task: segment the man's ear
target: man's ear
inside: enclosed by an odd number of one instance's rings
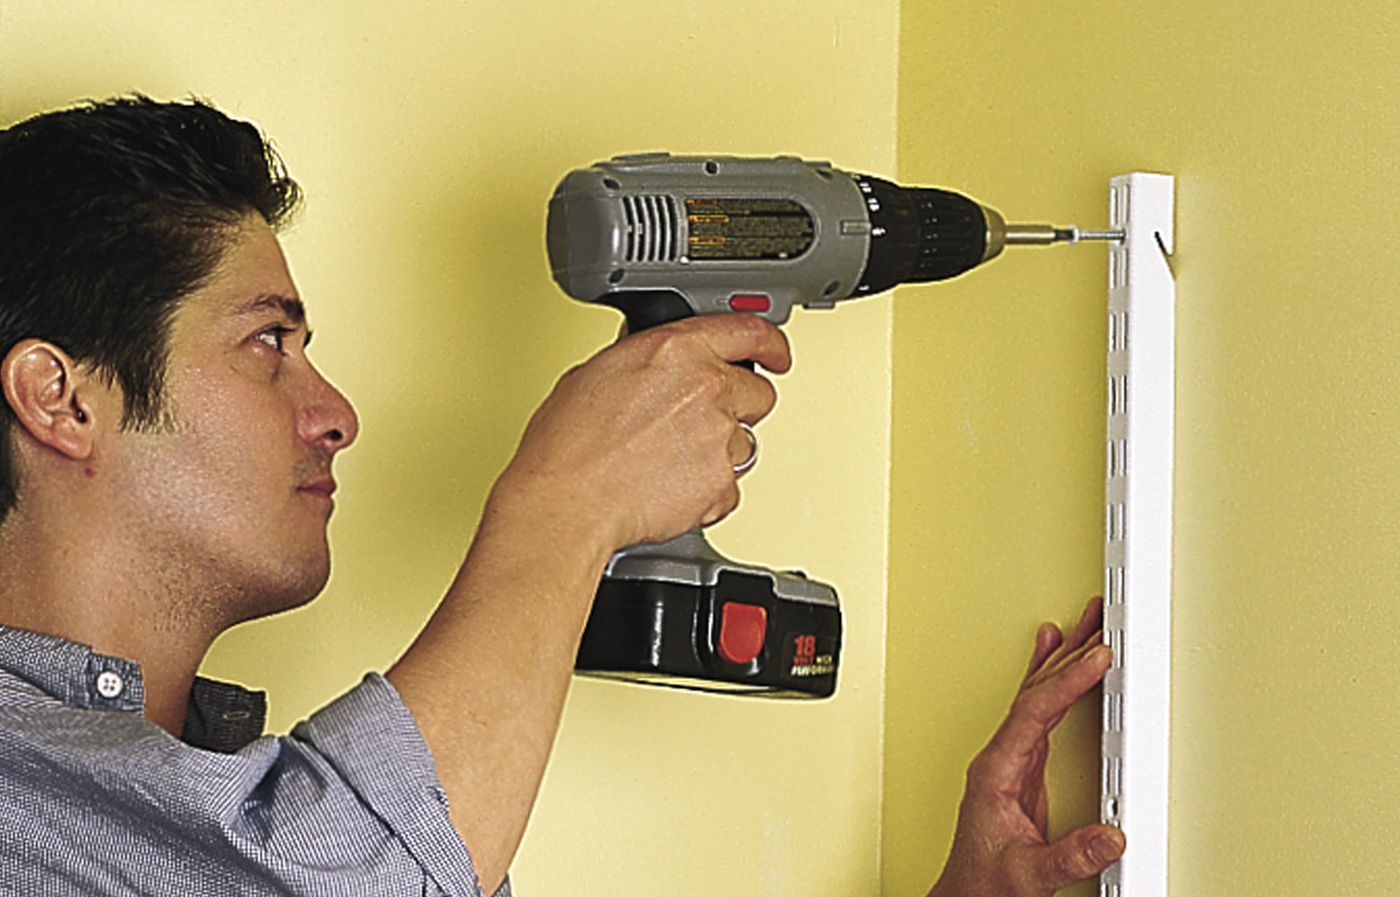
[[[66,352],[51,343],[36,339],[26,339],[13,346],[0,363],[0,383],[5,399],[22,427],[38,442],[74,460],[86,460],[92,453],[94,442],[94,425],[92,411],[77,391],[86,378]]]

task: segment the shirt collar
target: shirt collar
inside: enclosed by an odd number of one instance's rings
[[[77,708],[139,713],[144,711],[144,687],[139,662],[95,652],[91,647],[54,636],[0,625],[0,669],[24,680],[68,706]],[[196,677],[190,696],[182,740],[196,747],[223,752],[234,752],[262,734],[266,712],[265,693],[247,690],[237,685]]]

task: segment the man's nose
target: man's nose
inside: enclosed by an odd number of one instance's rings
[[[313,372],[314,386],[308,400],[300,409],[298,427],[302,439],[330,454],[348,447],[358,435],[359,424],[357,415],[347,398],[318,372]]]

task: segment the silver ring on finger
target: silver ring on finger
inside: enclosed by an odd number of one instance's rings
[[[739,421],[738,425],[747,435],[751,443],[751,451],[747,459],[737,465],[733,465],[733,473],[737,476],[742,474],[753,468],[757,461],[759,448],[759,441],[753,427],[743,421]]]

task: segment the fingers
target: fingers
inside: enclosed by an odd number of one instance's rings
[[[1119,829],[1105,825],[1093,825],[1072,831],[1051,844],[1042,846],[1028,846],[1020,849],[1013,861],[1019,868],[1013,877],[1029,884],[1026,892],[1048,894],[1099,874],[1122,856],[1126,842],[1123,834]]]
[[[765,378],[739,367],[730,365],[728,392],[725,403],[735,419],[751,425],[756,424],[770,413],[777,403],[777,392],[772,383]]]
[[[1112,651],[1092,640],[1052,666],[1047,664],[1026,685],[1014,701],[1007,717],[984,751],[981,768],[997,782],[1019,780],[1034,761],[1035,751],[1074,703],[1084,696],[1101,680],[1111,664]]]
[[[1036,672],[1026,678],[1021,686],[1023,692],[1031,689],[1081,659],[1103,641],[1102,630],[1093,632],[1086,642],[1073,650],[1068,650],[1068,643],[1063,644],[1052,653]]]
[[[790,346],[785,334],[770,322],[752,315],[715,315],[689,319],[676,326],[697,334],[718,358],[727,363],[728,383],[728,407],[736,419],[753,425],[771,412],[777,401],[776,389],[769,380],[735,363],[748,361],[755,362],[772,372],[783,373],[791,368]]]
[[[1065,641],[1068,650],[1074,650],[1085,643],[1092,634],[1101,628],[1103,616],[1103,601],[1101,597],[1094,597],[1087,603],[1079,621],[1072,633]]]
[[[1044,677],[1022,692],[1016,702],[1023,704],[1037,722],[1047,723],[1061,715],[1100,681],[1112,662],[1112,651],[1100,643],[1096,634],[1095,639],[1064,659],[1054,667],[1046,667]]]
[[[768,415],[777,402],[777,391],[769,380],[736,362],[755,361],[772,371],[785,372],[792,364],[786,336],[774,325],[753,315],[733,314],[686,318],[626,338],[620,348],[632,373],[643,373],[652,383],[666,382],[658,377],[660,371],[672,371],[676,385],[671,395],[678,397],[698,389],[696,396],[713,402],[729,416],[752,425]]]
[[[1102,645],[1102,635],[1098,634],[1075,654],[1062,661],[1065,667],[1079,663]],[[1048,724],[1048,729],[1052,730],[1057,727],[1070,708],[1066,707],[1051,718]],[[1102,658],[1102,663],[1107,667],[1112,666],[1112,653],[1107,649],[1103,649],[1107,652],[1096,656]],[[1090,690],[1101,681],[1102,675],[1099,680],[1090,685]]]
[[[1052,623],[1046,622],[1037,629],[1032,657],[1026,674],[1028,678],[1039,670],[1049,656],[1063,642],[1063,637],[1059,627]]]
[[[729,487],[722,492],[718,500],[707,509],[700,522],[701,526],[708,527],[722,520],[736,509],[740,501],[740,493],[736,482],[731,481]]]
[[[717,333],[711,344],[720,356],[731,362],[750,360],[775,373],[786,373],[791,367],[792,361],[790,344],[784,332],[770,322],[752,315],[723,315],[718,323]]]
[[[758,452],[758,438],[739,424],[753,426],[771,413],[777,402],[777,388],[765,377],[739,362],[756,362],[768,370],[784,372],[792,366],[788,338],[774,324],[752,315],[730,314],[688,318],[648,330],[633,338],[653,341],[652,352],[696,373],[708,369],[704,376],[692,381],[696,388],[682,403],[695,399],[714,410],[706,416],[705,427],[723,440],[726,465],[714,482],[718,491],[700,520],[706,527],[728,516],[737,506],[741,497],[735,481],[751,468]]]
[[[1028,680],[1049,662],[1053,665],[1052,654],[1056,660],[1079,649],[1101,627],[1103,603],[1101,598],[1095,597],[1088,602],[1078,622],[1068,638],[1063,636],[1058,626],[1049,622],[1045,623],[1037,630],[1033,652],[1026,676]]]
[[[778,394],[770,380],[734,362],[751,360],[773,371],[786,371],[792,364],[787,339],[775,325],[751,315],[729,314],[687,318],[625,336],[562,380],[527,430],[526,458],[516,469],[557,476],[556,471],[586,471],[595,503],[607,509],[624,544],[661,541],[698,524],[707,525],[729,515],[739,502],[736,469],[753,457],[756,444],[739,424],[754,425],[774,409]]]
[[[1054,651],[1043,662],[1043,666],[1053,666],[1065,657],[1077,651],[1085,644],[1102,628],[1103,604],[1102,599],[1095,597],[1087,603],[1081,617],[1069,635],[1063,638]]]
[[[786,373],[790,368],[792,362],[789,342],[785,334],[775,325],[762,318],[748,314],[720,314],[694,317],[663,326],[683,332],[691,332],[701,337],[718,357],[728,362],[754,361],[773,373]]]

